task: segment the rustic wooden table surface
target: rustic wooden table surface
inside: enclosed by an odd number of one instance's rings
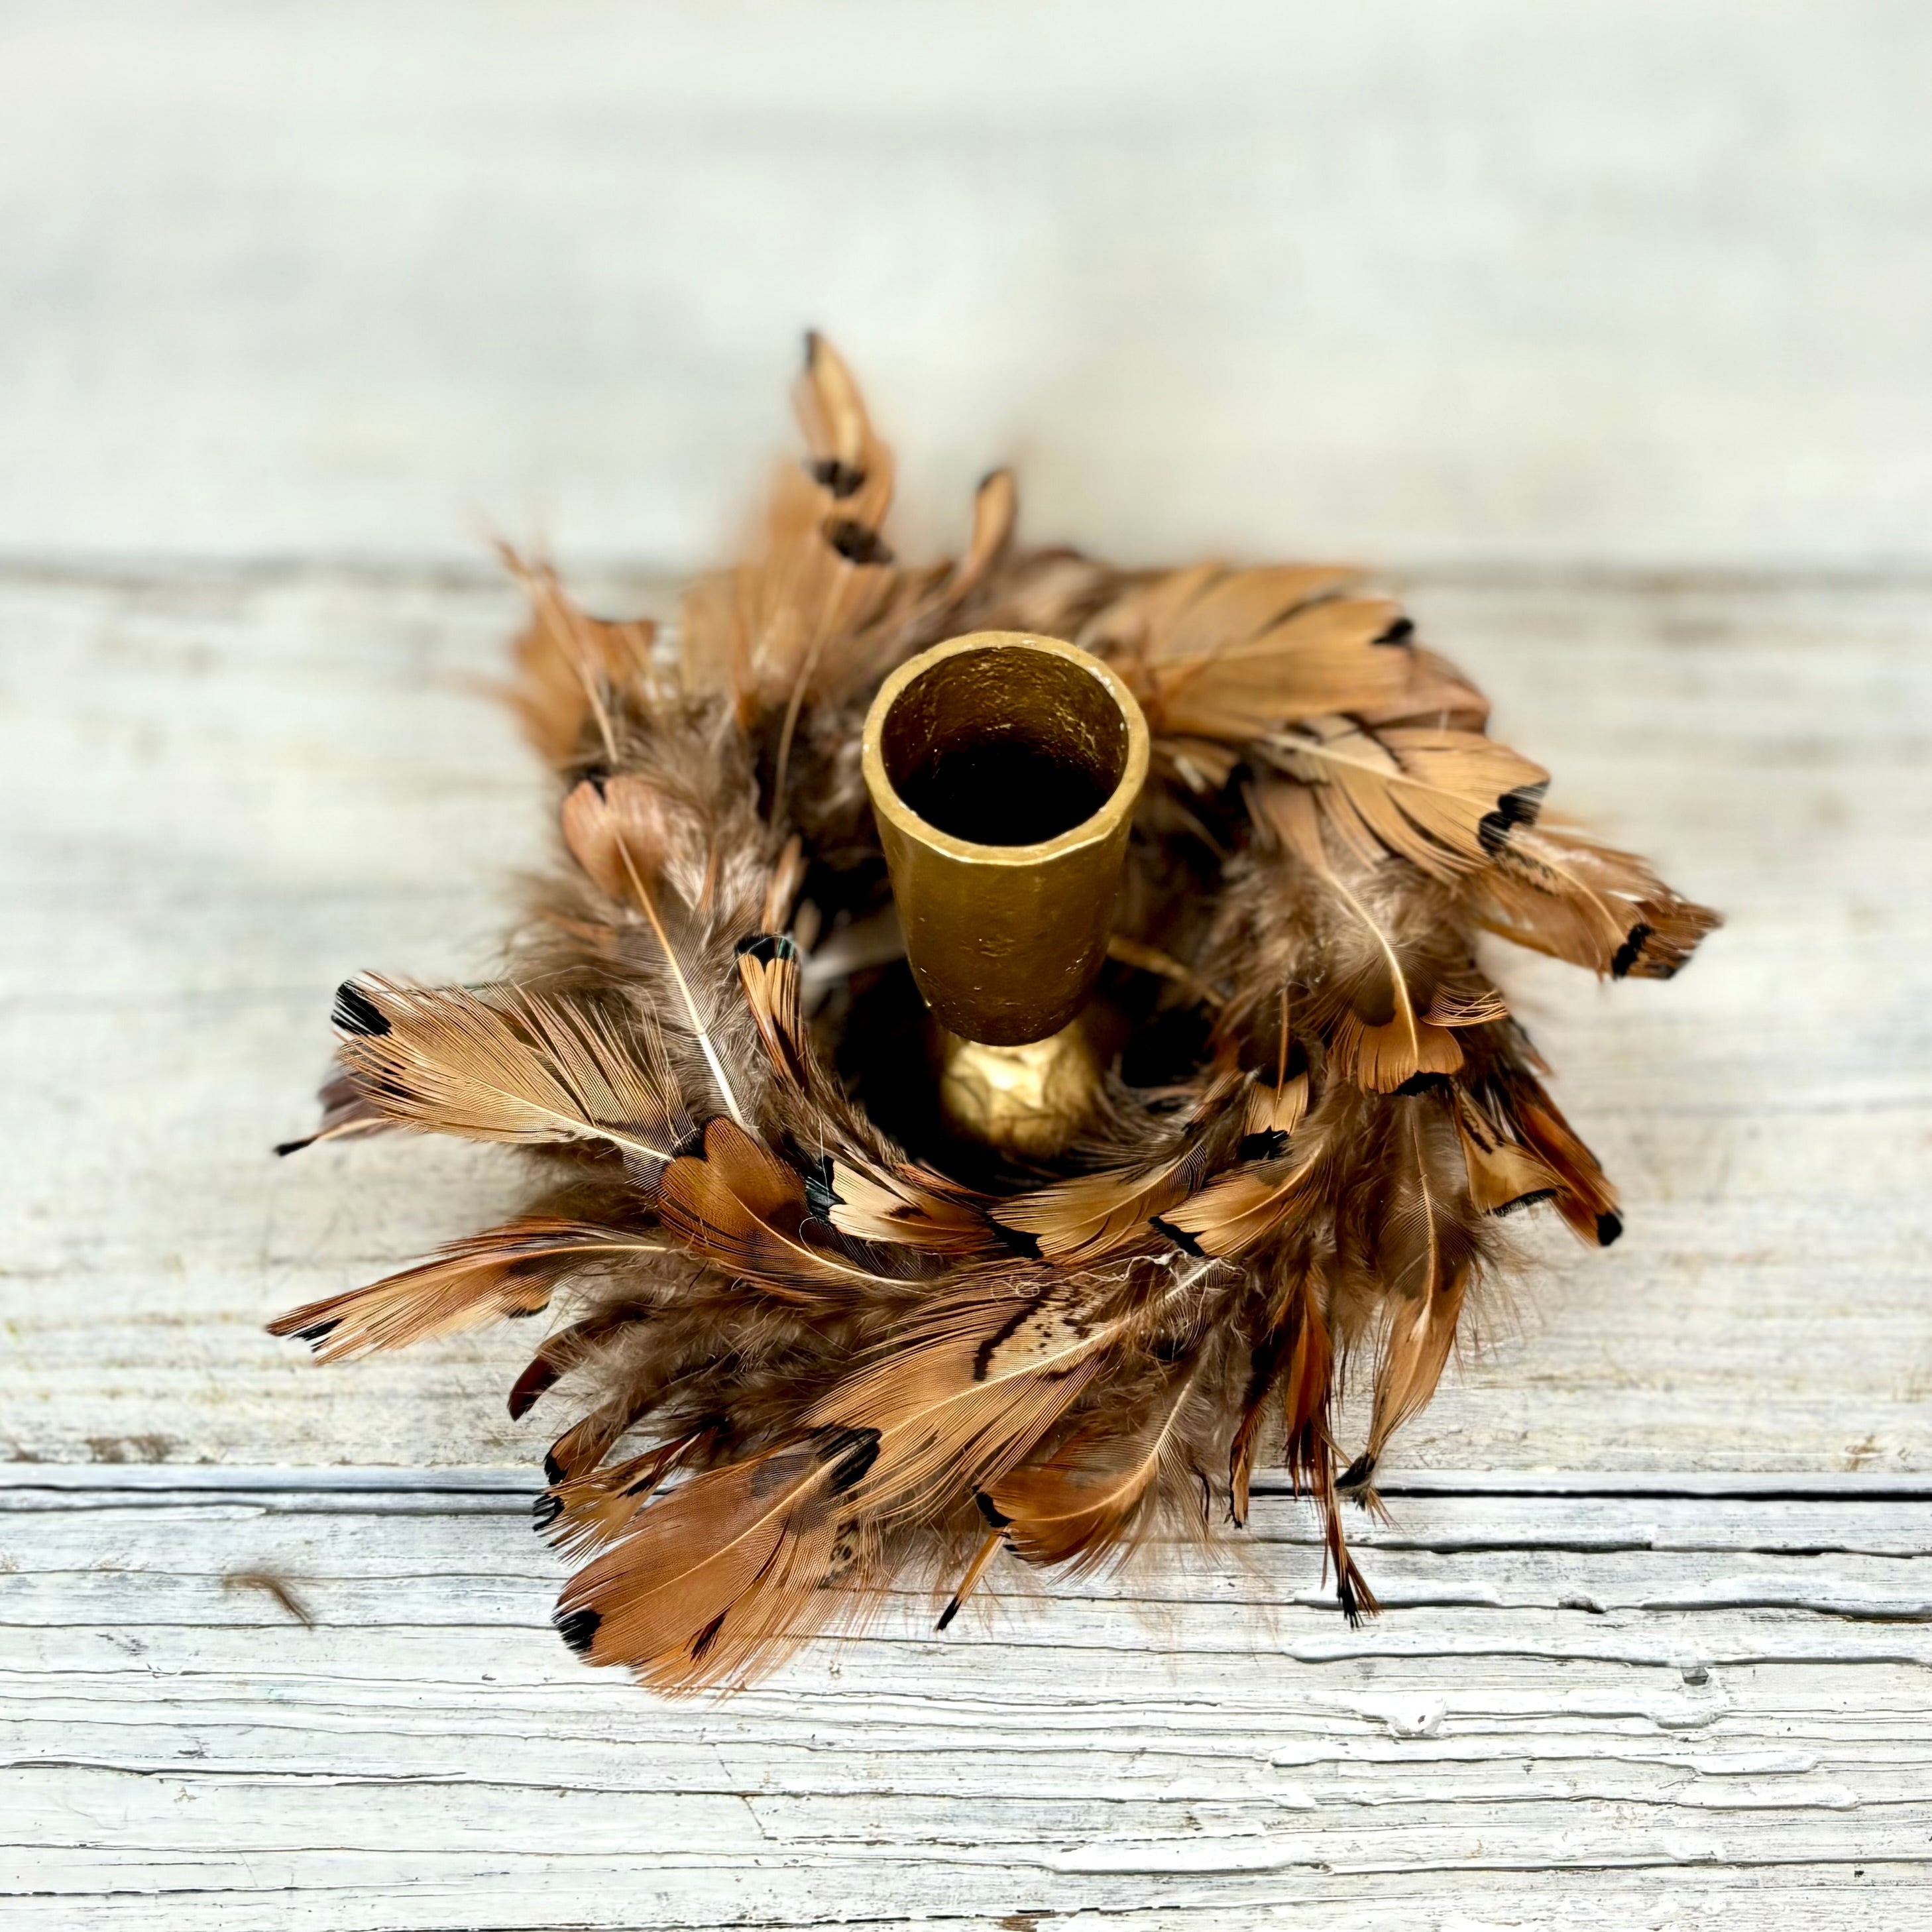
[[[1315,10],[1235,10],[1287,108],[1133,7],[1102,49],[1095,7],[1041,8],[1037,35],[880,52],[880,7],[838,0],[824,46],[746,50],[744,10],[488,9],[470,38],[445,14],[292,5],[272,27],[218,7],[12,9],[0,29],[8,252],[0,311],[0,1922],[161,1932],[751,1927],[1216,1932],[1248,1926],[1873,1928],[1932,1924],[1932,386],[1922,14],[1685,7],[1673,61],[1615,8],[1379,7],[1305,40]],[[518,871],[545,854],[542,784],[484,697],[518,607],[470,532],[554,508],[567,553],[675,562],[706,554],[781,422],[765,388],[796,321],[841,319],[886,368],[932,531],[974,467],[1016,439],[1042,479],[1028,527],[1131,550],[1330,544],[1394,560],[1424,631],[1495,694],[1498,731],[1554,768],[1556,804],[1642,850],[1730,921],[1676,983],[1607,988],[1523,958],[1506,970],[1570,1114],[1625,1190],[1628,1234],[1602,1256],[1532,1227],[1525,1283],[1401,1448],[1388,1524],[1359,1532],[1384,1616],[1351,1630],[1332,1610],[1310,1519],[1276,1482],[1220,1559],[1043,1590],[1007,1568],[943,1639],[919,1603],[729,1700],[670,1704],[577,1664],[548,1625],[560,1568],[526,1520],[545,1430],[502,1409],[528,1341],[495,1333],[327,1371],[261,1324],[492,1216],[513,1171],[491,1150],[413,1141],[268,1155],[308,1120],[333,984],[354,968],[473,976],[488,966]],[[664,608],[670,575],[585,567],[599,605]]]

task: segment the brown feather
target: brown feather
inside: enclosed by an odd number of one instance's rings
[[[1313,1184],[1322,1156],[1292,1145],[1280,1154],[1242,1163],[1219,1176],[1162,1216],[1162,1225],[1186,1236],[1191,1249],[1205,1255],[1232,1258],[1247,1254],[1276,1235],[1288,1217],[1309,1210],[1317,1201]]]
[[[588,874],[610,895],[643,913],[663,966],[676,992],[686,1024],[730,1118],[742,1128],[746,1120],[716,1040],[710,999],[701,996],[664,925],[654,886],[680,855],[688,861],[698,855],[690,846],[697,828],[664,791],[640,778],[619,775],[606,780],[586,779],[574,788],[565,800],[562,816],[566,843]],[[687,889],[686,900],[694,910],[703,908],[714,868],[704,865],[700,884]]]
[[[1722,922],[1719,914],[1678,896],[1661,882],[1644,861],[1567,828],[1540,826],[1514,832],[1475,888],[1476,914],[1489,929],[1526,946],[1614,978],[1669,979],[1682,968],[1705,935]]]
[[[698,1258],[728,1268],[765,1292],[789,1298],[815,1298],[828,1291],[854,1292],[868,1288],[904,1288],[902,1280],[869,1268],[812,1237],[805,1183],[797,1172],[731,1122],[721,1118],[705,1129],[704,1156],[681,1156],[665,1169],[658,1190],[657,1210],[663,1227]]]
[[[1614,1242],[1623,1231],[1616,1194],[1589,1149],[1576,1137],[1540,1082],[1527,1070],[1503,1070],[1493,1075],[1487,1091],[1497,1103],[1496,1111],[1510,1132],[1556,1178],[1556,1202],[1565,1221],[1586,1244],[1604,1247]]]
[[[651,1498],[669,1478],[688,1462],[706,1438],[706,1432],[698,1430],[619,1463],[590,1469],[557,1481],[538,1502],[538,1523],[554,1547],[568,1556],[580,1558],[608,1546],[624,1534]]]
[[[1166,657],[1148,668],[1150,729],[1245,744],[1298,720],[1386,704],[1406,688],[1411,670],[1405,648],[1379,640],[1399,616],[1399,608],[1384,598],[1340,598],[1320,602],[1289,615],[1255,638],[1210,649],[1177,661]]]
[[[557,1283],[569,1274],[637,1254],[663,1252],[663,1244],[644,1240],[626,1231],[533,1214],[496,1228],[445,1244],[435,1258],[364,1287],[303,1305],[268,1324],[268,1333],[308,1340],[320,1358],[328,1362],[466,1330],[502,1318],[536,1314],[546,1306]]]
[[[365,1095],[351,1074],[338,1067],[325,1082],[316,1096],[323,1109],[321,1123],[313,1133],[278,1144],[274,1151],[283,1157],[323,1142],[362,1137],[392,1130],[395,1124]]]
[[[1367,1236],[1373,1247],[1365,1260],[1388,1313],[1378,1359],[1370,1437],[1362,1463],[1372,1469],[1396,1430],[1427,1405],[1452,1348],[1466,1288],[1477,1258],[1462,1149],[1441,1104],[1426,1095],[1400,1102]]]
[[[571,1580],[560,1599],[556,1622],[567,1642],[594,1663],[626,1662],[656,1688],[680,1692],[730,1679],[812,1627],[834,1604],[820,1586],[837,1546],[839,1502],[868,1468],[878,1443],[865,1432],[826,1430],[808,1441],[698,1476],[644,1511],[636,1528]]]
[[[1134,1245],[1144,1245],[1156,1232],[1150,1225],[1187,1196],[1198,1183],[1199,1164],[1208,1146],[1198,1130],[1217,1116],[1239,1082],[1239,1076],[1224,1072],[1210,1083],[1197,1098],[1172,1150],[1144,1164],[1083,1175],[1006,1201],[995,1211],[1000,1225],[1035,1237],[1042,1256],[1057,1265],[1071,1268],[1091,1265]]]
[[[1481,1214],[1501,1214],[1534,1200],[1555,1194],[1561,1185],[1558,1176],[1549,1164],[1504,1131],[1471,1094],[1459,1087],[1454,1094],[1456,1124],[1462,1145],[1471,1204]]]
[[[1280,733],[1269,740],[1268,756],[1283,772],[1309,785],[1340,845],[1361,862],[1372,864],[1385,854],[1407,860],[1434,878],[1450,878],[1486,867],[1518,825],[1533,822],[1549,778],[1546,771],[1474,732],[1396,725],[1373,731],[1342,717],[1312,718],[1298,730]]]
[[[1177,1428],[1203,1370],[1199,1361],[1172,1375],[1138,1429],[1123,1428],[1123,1418],[1111,1413],[1098,1418],[1072,1440],[1042,1460],[1029,1462],[995,1482],[987,1492],[994,1509],[1006,1520],[1006,1540],[1015,1555],[1032,1564],[1067,1564],[1072,1574],[1082,1574],[1130,1556],[1151,1513],[1150,1504],[1159,1496],[1161,1474],[1174,1459]]]
[[[530,598],[530,623],[513,646],[516,676],[505,693],[530,743],[549,762],[562,766],[582,754],[589,726],[596,725],[595,739],[608,752],[615,741],[612,712],[622,695],[652,701],[662,694],[654,665],[656,627],[647,620],[609,622],[590,618],[566,595],[548,566],[527,564],[506,546],[500,553]]]
[[[830,1202],[826,1218],[841,1232],[858,1240],[902,1246],[958,1258],[1000,1253],[1004,1246],[987,1219],[983,1202],[972,1191],[916,1164],[861,1165],[855,1160],[834,1160],[830,1166]]]
[[[343,1039],[339,1053],[370,1102],[400,1125],[475,1139],[527,1144],[602,1140],[641,1159],[664,1161],[686,1130],[652,1027],[620,1021],[603,1008],[506,986],[428,989],[367,976],[339,989],[334,1018]]]
[[[1486,989],[1467,992],[1432,983],[1419,1002],[1410,958],[1399,922],[1375,904],[1382,854],[1372,862],[1378,870],[1351,884],[1329,856],[1311,792],[1272,780],[1254,787],[1252,809],[1298,861],[1316,874],[1364,942],[1352,971],[1337,974],[1336,990],[1347,1001],[1329,1029],[1328,1044],[1336,1069],[1365,1088],[1390,1094],[1421,1076],[1451,1076],[1463,1065],[1464,1053],[1454,1036],[1455,1029],[1497,1018],[1504,1010],[1498,998]]]

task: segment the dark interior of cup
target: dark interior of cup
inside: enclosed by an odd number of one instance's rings
[[[910,683],[895,701],[883,727],[880,748],[888,778],[903,802],[932,826],[956,838],[988,846],[1020,846],[1046,842],[1076,828],[1101,810],[1121,781],[1129,756],[1129,730],[1114,698],[1101,680],[1054,654],[1021,644],[990,644],[946,658]]]

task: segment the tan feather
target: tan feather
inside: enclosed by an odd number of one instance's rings
[[[1346,590],[1359,579],[1360,570],[1352,566],[1272,566],[1242,569],[1209,562],[1130,579],[1124,590],[1088,619],[1076,640],[1084,646],[1111,657],[1148,660],[1190,660],[1228,645],[1248,642],[1294,613]]]
[[[800,1173],[733,1123],[720,1118],[705,1129],[704,1157],[682,1156],[666,1168],[658,1186],[657,1210],[663,1227],[698,1257],[728,1268],[761,1290],[785,1299],[814,1300],[827,1291],[856,1292],[878,1286],[903,1290],[904,1280],[867,1268],[811,1236],[806,1189]]]
[[[942,1633],[949,1628],[977,1585],[991,1561],[1004,1543],[1004,1527],[996,1523],[986,1532],[962,1578],[936,1622],[935,1630]]]
[[[1309,1272],[1297,1274],[1266,1336],[1251,1352],[1250,1374],[1242,1409],[1230,1447],[1230,1511],[1238,1526],[1247,1520],[1252,1466],[1270,1403],[1280,1390],[1283,1406],[1284,1456],[1298,1493],[1314,1493],[1318,1473],[1333,1472],[1325,1422],[1333,1372],[1332,1348]]]
[[[862,490],[876,469],[880,449],[858,386],[848,366],[826,337],[813,330],[806,337],[806,361],[794,388],[794,412],[807,444],[814,479],[836,499],[849,499]]]
[[[1007,1546],[1024,1561],[1036,1564],[1068,1564],[1072,1574],[1083,1574],[1129,1555],[1160,1490],[1160,1478],[1172,1457],[1178,1424],[1203,1371],[1198,1361],[1172,1376],[1151,1415],[1140,1429],[1123,1434],[1116,1415],[1100,1419],[1048,1458],[1025,1464],[996,1481],[987,1493],[994,1510],[1005,1520]]]
[[[698,814],[660,786],[640,776],[621,772],[582,781],[566,796],[560,815],[566,845],[579,866],[608,897],[635,912],[656,909],[651,888],[674,867],[688,879],[703,879],[709,868],[706,830]]]
[[[1357,1484],[1365,1483],[1395,1432],[1428,1404],[1453,1346],[1474,1256],[1463,1212],[1463,1162],[1438,1105],[1422,1096],[1404,1102],[1391,1148],[1391,1160],[1376,1245],[1376,1285],[1391,1306],[1379,1350],[1370,1436],[1364,1456],[1350,1473]]]
[[[1403,646],[1381,641],[1400,614],[1390,600],[1336,598],[1296,611],[1255,638],[1201,652],[1191,659],[1164,660],[1150,667],[1150,727],[1158,731],[1247,743],[1294,721],[1386,703],[1406,689],[1411,669]]]
[[[764,553],[758,564],[738,573],[737,619],[744,671],[741,688],[764,702],[788,704],[778,760],[783,766],[800,707],[822,670],[842,682],[846,671],[839,652],[861,642],[869,623],[884,610],[897,587],[891,554],[880,532],[893,490],[893,466],[889,448],[874,434],[851,373],[826,338],[814,333],[807,337],[806,364],[794,392],[794,406],[810,452],[808,470],[782,472],[772,499]]]
[[[1339,1605],[1351,1625],[1378,1611],[1377,1600],[1348,1550],[1342,1522],[1330,1418],[1335,1360],[1330,1333],[1322,1308],[1321,1277],[1311,1268],[1294,1276],[1276,1328],[1253,1356],[1245,1408],[1231,1450],[1231,1509],[1238,1524],[1246,1520],[1251,1463],[1270,1396],[1280,1389],[1285,1432],[1284,1458],[1295,1492],[1313,1500],[1323,1521],[1326,1554],[1324,1574],[1333,1570]]]
[[[1356,708],[1352,715],[1362,724],[1378,729],[1385,726],[1412,725],[1482,734],[1491,713],[1488,700],[1450,660],[1426,646],[1411,643],[1409,677],[1401,689],[1384,700]]]
[[[661,693],[654,662],[656,626],[647,620],[610,622],[590,618],[568,597],[549,566],[529,564],[505,545],[500,553],[530,598],[531,621],[514,646],[516,676],[505,693],[532,747],[553,764],[564,765],[582,754],[586,727],[594,722],[607,755],[614,747],[611,704],[626,698],[653,704]]]
[[[1306,1113],[1310,1098],[1310,1078],[1305,1070],[1270,1082],[1256,1078],[1249,1088],[1244,1106],[1244,1137],[1292,1136]]]
[[[1518,826],[1534,821],[1549,776],[1543,769],[1475,732],[1396,725],[1372,731],[1344,717],[1312,718],[1298,730],[1280,733],[1268,740],[1266,754],[1282,770],[1310,787],[1340,846],[1364,863],[1374,863],[1387,854],[1407,860],[1432,877],[1448,880],[1487,866]]]
[[[435,1258],[362,1288],[315,1301],[291,1311],[268,1324],[268,1333],[307,1340],[320,1359],[330,1361],[467,1330],[505,1317],[534,1315],[547,1306],[558,1282],[574,1273],[632,1256],[662,1251],[662,1244],[641,1240],[627,1231],[535,1214],[443,1246]]]
[[[1515,832],[1497,854],[1496,865],[1475,884],[1476,915],[1488,928],[1520,944],[1614,978],[1669,979],[1683,966],[1706,934],[1722,923],[1719,914],[1676,895],[1642,859],[1596,842],[1575,830],[1542,826]]]
[[[1156,778],[1179,784],[1198,796],[1210,797],[1221,792],[1243,761],[1243,747],[1196,736],[1162,735],[1150,747],[1150,772]]]
[[[1043,1258],[1064,1268],[1088,1266],[1160,1234],[1152,1225],[1196,1186],[1203,1145],[1198,1130],[1216,1117],[1241,1081],[1238,1074],[1226,1071],[1214,1077],[1196,1098],[1174,1150],[1147,1163],[1072,1178],[1001,1202],[994,1216],[1003,1226],[1034,1237]]]
[[[1506,1009],[1492,993],[1464,999],[1440,988],[1431,989],[1428,1006],[1419,1012],[1403,950],[1391,922],[1376,914],[1329,858],[1312,794],[1304,788],[1264,779],[1251,790],[1251,812],[1319,879],[1370,943],[1370,951],[1348,992],[1349,1005],[1330,1028],[1328,1042],[1335,1070],[1369,1090],[1392,1093],[1420,1075],[1450,1075],[1462,1066],[1465,1054],[1454,1035],[1457,1028],[1498,1018]]]
[[[715,1040],[710,1017],[664,924],[653,887],[682,842],[698,834],[690,814],[681,812],[665,792],[640,778],[618,776],[605,779],[585,779],[566,796],[562,816],[566,841],[578,862],[611,895],[644,914],[678,994],[688,1026],[731,1119],[742,1128],[746,1121]],[[691,900],[694,909],[703,902],[701,890]]]
[[[1511,1133],[1556,1178],[1556,1203],[1566,1222],[1586,1244],[1606,1247],[1620,1237],[1624,1226],[1618,1208],[1618,1197],[1589,1150],[1575,1135],[1538,1080],[1525,1070],[1501,1070],[1492,1076],[1486,1093],[1496,1103],[1495,1110]]]
[[[979,587],[998,567],[1009,549],[1017,516],[1017,489],[1012,472],[1004,468],[991,472],[982,482],[976,494],[968,549],[944,584],[944,602],[954,605]]]
[[[566,1642],[593,1663],[628,1662],[653,1687],[675,1693],[731,1678],[788,1640],[808,1634],[837,1604],[821,1587],[837,1554],[840,1502],[865,1474],[878,1450],[877,1437],[868,1430],[821,1430],[806,1441],[697,1476],[644,1512],[636,1528],[572,1580],[560,1597],[556,1621]]]
[[[800,964],[797,946],[788,937],[767,932],[740,940],[736,952],[740,981],[766,1054],[774,1071],[795,1092],[803,1093],[812,1082],[812,1064],[802,1032]]]
[[[706,1436],[700,1430],[675,1438],[644,1454],[556,1481],[539,1499],[535,1513],[536,1526],[561,1552],[579,1558],[608,1546],[626,1533],[650,1498],[670,1477],[688,1463]]]
[[[1501,1214],[1558,1192],[1561,1184],[1558,1174],[1546,1162],[1503,1131],[1471,1094],[1460,1087],[1453,1094],[1456,1122],[1463,1150],[1472,1204],[1482,1214]]]
[[[602,1140],[640,1158],[665,1161],[686,1129],[655,1034],[648,1023],[625,1027],[602,1008],[508,987],[421,988],[367,975],[339,988],[334,1019],[342,1036],[340,1055],[372,1102],[400,1125],[476,1139],[522,1144]]]
[[[1288,988],[1284,985],[1276,990],[1269,1061],[1251,1074],[1244,1107],[1243,1158],[1252,1159],[1286,1151],[1283,1144],[1304,1118],[1312,1094],[1306,1050],[1293,1035]],[[1272,1144],[1268,1147],[1246,1144],[1264,1138]],[[1232,1047],[1238,1057],[1241,1049],[1237,1040]],[[1255,1042],[1261,1046],[1266,1035]]]
[[[827,1219],[840,1232],[860,1240],[902,1246],[958,1258],[1003,1252],[1004,1245],[988,1222],[980,1196],[916,1162],[860,1165],[855,1159],[833,1159],[830,1162]]]
[[[1185,1236],[1191,1251],[1230,1259],[1246,1254],[1277,1234],[1287,1218],[1309,1208],[1313,1198],[1311,1184],[1318,1165],[1320,1154],[1292,1148],[1280,1154],[1243,1163],[1216,1178],[1161,1217],[1162,1226]]]
[[[278,1156],[285,1156],[323,1142],[362,1137],[392,1130],[396,1124],[365,1095],[351,1074],[339,1067],[332,1072],[317,1094],[322,1110],[322,1121],[314,1132],[277,1144],[274,1150]]]

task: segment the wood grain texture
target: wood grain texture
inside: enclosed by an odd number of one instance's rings
[[[914,32],[890,0],[820,0],[797,10],[728,0],[289,0],[267,10],[223,0],[8,0],[0,38],[0,546],[43,554],[461,556],[482,524],[548,532],[565,552],[689,567],[730,541],[748,481],[785,432],[781,396],[806,325],[830,330],[853,356],[904,458],[915,531],[956,532],[978,475],[1018,459],[1042,533],[1151,560],[1224,544],[1424,559],[1866,563],[1932,555],[1932,13],[1912,1],[1364,0],[1343,8],[1305,0],[1060,0],[924,8]]]
[[[0,1495],[0,1877],[10,1925],[369,1932],[464,1927],[1133,1926],[1559,1927],[1586,1908],[1607,1924],[1781,1928],[1908,1924],[1932,1906],[1932,1736],[1923,1719],[1932,1645],[1932,1502],[1843,1494],[1808,1499],[1408,1496],[1361,1540],[1388,1614],[1352,1632],[1318,1587],[1319,1536],[1300,1505],[1274,1491],[1259,1497],[1244,1562],[1149,1570],[1039,1594],[1010,1563],[944,1640],[922,1600],[896,1599],[864,1639],[812,1650],[766,1684],[728,1700],[672,1706],[575,1663],[546,1626],[559,1570],[498,1475],[370,1489],[166,1486],[158,1470],[132,1488],[18,1471]],[[311,1622],[238,1578],[267,1573]]]
[[[332,986],[354,968],[472,978],[487,970],[520,866],[546,850],[543,787],[482,686],[498,671],[517,601],[489,576],[268,569],[205,574],[0,576],[0,796],[8,920],[0,924],[0,1047],[12,1084],[0,1130],[11,1209],[0,1232],[0,1418],[6,1454],[58,1460],[532,1464],[550,1432],[544,1408],[512,1426],[502,1396],[533,1337],[513,1328],[327,1371],[260,1330],[272,1313],[390,1268],[520,1199],[514,1162],[490,1150],[404,1138],[271,1160],[269,1144],[308,1123]],[[1556,771],[1553,804],[1656,856],[1669,877],[1731,918],[1678,981],[1610,988],[1520,956],[1504,962],[1504,982],[1560,1071],[1559,1096],[1626,1190],[1629,1234],[1612,1252],[1585,1256],[1551,1227],[1528,1231],[1531,1267],[1513,1306],[1491,1310],[1492,1344],[1400,1444],[1407,1463],[1472,1469],[1932,1469],[1932,1305],[1924,1292],[1932,1126],[1932,904],[1918,886],[1932,860],[1932,590],[1917,581],[1432,578],[1408,586],[1427,636],[1465,661],[1498,699],[1498,729]],[[664,602],[661,584],[594,585],[608,608]]]

